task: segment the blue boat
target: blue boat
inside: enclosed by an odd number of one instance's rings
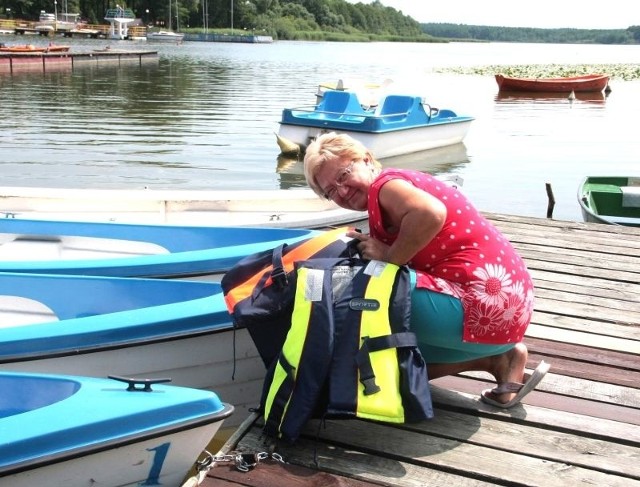
[[[460,143],[466,136],[474,117],[458,115],[450,109],[439,109],[427,106],[419,96],[389,94],[382,98],[377,106],[370,108],[362,106],[355,92],[328,90],[324,94],[319,104],[311,107],[287,108],[283,110],[278,135],[281,147],[287,143],[304,148],[321,133],[334,131],[348,134],[360,141],[371,150],[375,157],[381,159]]]
[[[92,378],[65,375],[0,372],[0,483],[3,487],[100,485],[106,487],[147,485],[180,486],[188,472],[227,417],[233,413],[233,407],[225,403],[213,392],[160,384],[163,380],[151,380]]]
[[[23,273],[0,273],[0,371],[43,372],[101,377],[111,375],[141,377],[169,377],[175,385],[216,391],[237,407],[240,414],[233,416],[232,421],[242,421],[243,415],[259,396],[264,367],[246,330],[234,330],[219,283],[171,279],[120,278],[93,276],[43,275]]]
[[[207,227],[94,222],[32,220],[17,218],[0,218],[0,272],[18,272],[93,275],[121,277],[187,277],[219,275],[230,268],[243,257],[286,243],[290,244],[318,234],[319,230],[260,227]]]

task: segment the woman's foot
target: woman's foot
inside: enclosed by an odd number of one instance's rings
[[[520,386],[526,382],[525,369],[528,357],[528,352],[526,346],[522,343],[518,343],[510,350],[500,355],[492,357],[489,372],[495,377],[498,388],[495,389],[500,392],[487,391],[483,393],[486,398],[498,403],[505,404],[509,403],[516,395]],[[500,388],[501,384],[506,387]]]

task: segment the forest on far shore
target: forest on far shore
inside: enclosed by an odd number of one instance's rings
[[[87,24],[104,24],[107,10],[117,7],[131,11],[139,22],[149,27],[178,30],[190,33],[246,33],[269,35],[278,40],[338,41],[360,42],[382,41],[409,42],[448,42],[455,41],[621,44],[640,44],[640,25],[618,30],[551,29],[484,26],[438,23],[421,23],[393,8],[385,6],[378,0],[366,4],[361,2],[353,3],[341,0],[105,0],[0,0],[0,21],[9,24],[16,21],[37,21],[42,12],[57,14],[76,14]]]
[[[631,26],[626,29],[608,30],[563,28],[551,29],[520,27],[504,27],[441,23],[424,23],[420,25],[423,31],[430,36],[455,41],[513,42],[532,43],[561,43],[584,44],[635,44],[640,43],[640,26]]]

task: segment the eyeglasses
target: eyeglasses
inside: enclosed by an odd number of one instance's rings
[[[337,194],[338,188],[343,186],[352,172],[353,167],[356,161],[354,160],[347,166],[340,171],[336,177],[333,187],[329,188],[330,189],[324,191],[323,197],[328,200],[333,200]]]

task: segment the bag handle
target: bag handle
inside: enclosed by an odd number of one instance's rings
[[[283,257],[284,249],[287,245],[286,243],[279,246],[274,250],[272,258],[272,266],[271,277],[273,282],[278,286],[279,290],[282,290],[288,283],[287,273],[286,273],[284,268]]]
[[[287,275],[284,269],[283,256],[284,250],[288,244],[284,243],[273,249],[272,256],[272,267],[271,271],[266,271],[255,286],[251,295],[253,301],[263,292],[267,279],[271,278],[273,283],[278,286],[279,290],[283,290],[288,283]]]

